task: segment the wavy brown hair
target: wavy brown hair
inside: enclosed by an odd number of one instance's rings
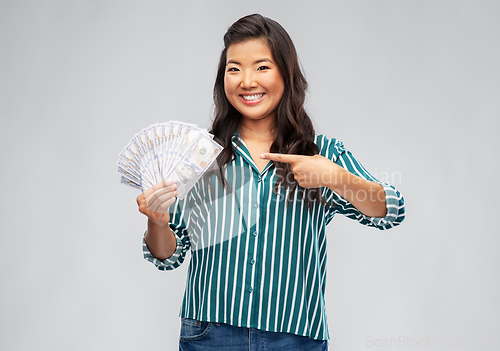
[[[227,185],[223,175],[223,168],[235,158],[235,153],[232,143],[232,138],[239,125],[242,115],[231,105],[226,96],[224,86],[224,80],[228,48],[233,44],[242,42],[247,40],[263,38],[267,40],[273,58],[284,80],[284,91],[276,112],[276,137],[270,148],[271,153],[314,155],[319,153],[319,148],[314,142],[314,128],[311,120],[304,108],[307,85],[306,80],[300,68],[295,48],[291,39],[283,27],[275,21],[257,14],[253,14],[244,17],[235,22],[227,31],[224,36],[224,48],[220,57],[213,93],[214,105],[214,119],[210,131],[224,147],[218,158],[218,162],[222,185]],[[287,201],[291,199],[298,186],[287,163],[273,162],[277,168],[278,177],[274,188],[277,193],[280,187],[291,189]],[[301,194],[307,201],[324,201],[318,188],[312,188]]]

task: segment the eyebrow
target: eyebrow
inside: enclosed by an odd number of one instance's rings
[[[256,64],[264,62],[268,62],[273,63],[270,59],[266,58],[262,59],[261,59],[254,62],[253,64]],[[241,65],[241,63],[237,61],[233,60],[228,60],[230,61],[227,61],[226,65],[231,63],[234,64]]]

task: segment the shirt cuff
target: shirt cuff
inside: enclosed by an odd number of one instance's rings
[[[176,249],[172,256],[164,260],[160,260],[153,256],[148,247],[145,241],[145,239],[143,236],[143,252],[144,258],[148,261],[152,263],[160,270],[172,270],[180,265],[179,259],[182,253],[182,243],[179,238],[176,236],[177,245]]]
[[[393,227],[398,224],[402,221],[400,210],[402,206],[402,199],[399,193],[391,186],[385,183],[378,183],[383,186],[385,193],[386,209],[386,213],[385,217],[367,217],[375,226],[381,229],[388,229]]]

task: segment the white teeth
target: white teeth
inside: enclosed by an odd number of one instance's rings
[[[243,99],[247,101],[251,101],[256,100],[262,98],[264,94],[262,92],[261,94],[249,95],[242,95]]]

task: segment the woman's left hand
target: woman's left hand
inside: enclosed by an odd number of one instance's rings
[[[346,170],[341,167],[330,160],[320,155],[309,156],[289,154],[264,153],[260,156],[261,158],[282,163],[289,163],[295,179],[300,186],[304,188],[308,188],[329,187],[336,182],[337,175],[339,175]]]
[[[288,154],[265,153],[260,156],[263,159],[284,163],[289,163],[295,179],[301,187],[310,188],[327,187],[332,190],[355,206],[359,211],[368,216],[375,217],[383,217],[387,214],[386,207],[385,191],[381,184],[367,180],[351,173],[342,167],[328,159],[320,155],[309,156]]]

